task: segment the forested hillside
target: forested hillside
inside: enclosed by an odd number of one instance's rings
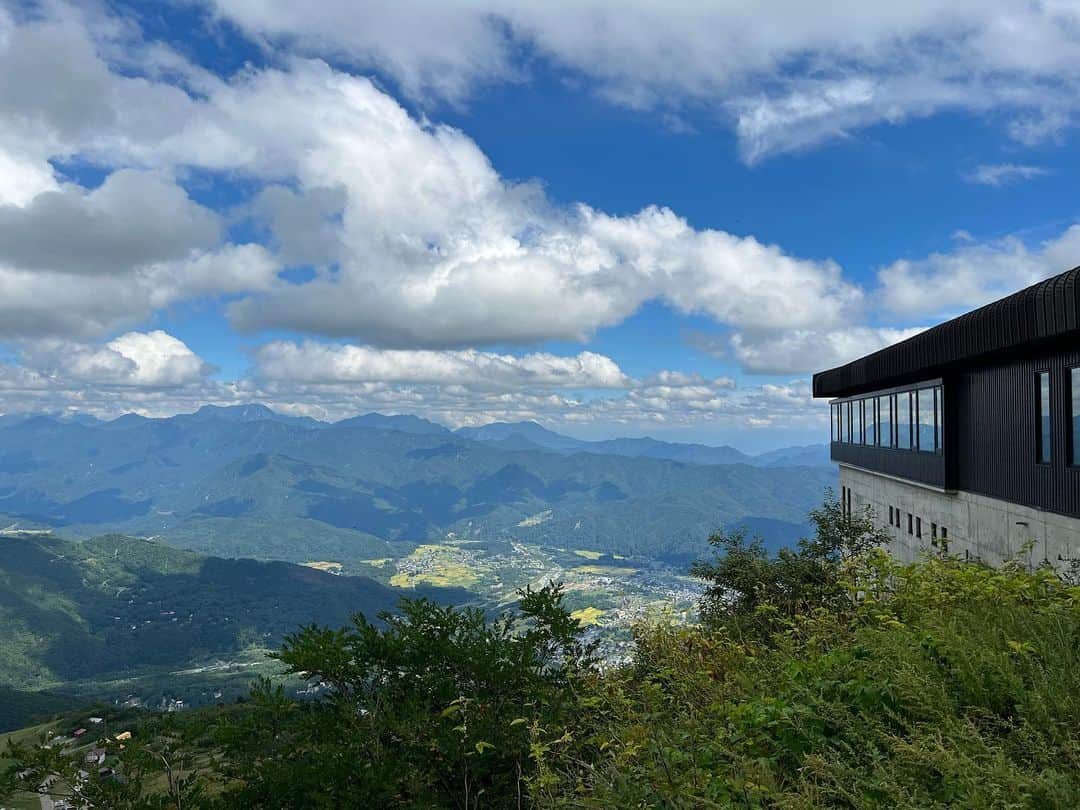
[[[548,448],[519,449],[457,435],[424,420],[370,415],[331,425],[277,414],[255,405],[229,409],[211,408],[162,420],[128,416],[109,422],[63,421],[42,417],[0,424],[0,524],[61,528],[74,537],[109,531],[158,536],[163,541],[217,555],[300,561],[399,557],[419,543],[451,533],[481,539],[522,538],[538,544],[583,546],[613,553],[690,559],[697,539],[720,527],[745,523],[759,529],[775,544],[793,543],[805,529],[805,514],[835,480],[835,471],[821,467],[762,467],[745,463],[701,464],[600,452],[556,452]],[[643,457],[660,443],[635,439]],[[680,452],[701,454],[707,452],[685,444]]]
[[[524,590],[515,608],[493,622],[480,611],[411,601],[381,629],[361,619],[347,630],[307,627],[286,639],[281,660],[322,688],[316,699],[293,700],[267,680],[257,685],[245,703],[172,716],[127,714],[121,720],[131,739],[105,739],[107,771],[81,779],[80,794],[98,807],[254,808],[361,807],[488,808],[729,808],[1074,808],[1080,798],[1080,592],[1048,570],[1030,571],[1012,562],[997,571],[963,559],[936,556],[903,566],[879,551],[883,537],[866,518],[830,504],[815,513],[816,534],[795,548],[770,557],[761,543],[736,532],[712,536],[717,555],[694,568],[711,585],[702,598],[702,624],[678,627],[665,620],[639,626],[633,658],[617,667],[597,667],[594,647],[565,607],[560,586]],[[80,781],[83,751],[97,744],[69,740],[53,747],[13,746],[0,794],[35,789],[51,774],[59,774],[53,795]]]
[[[206,557],[150,541],[110,534],[77,544],[51,536],[0,536],[0,684],[25,690],[84,680],[168,670],[249,647],[276,647],[285,634],[310,621],[340,625],[358,611],[371,617],[396,606],[400,592],[363,577],[343,577],[288,563]],[[420,588],[421,592],[458,600],[469,598],[464,592]]]

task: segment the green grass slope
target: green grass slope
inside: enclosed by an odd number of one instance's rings
[[[399,592],[365,577],[341,577],[289,563],[208,557],[155,542],[116,535],[101,536],[78,544],[50,536],[0,536],[0,677],[0,683],[26,690],[140,670],[181,666],[206,657],[224,655],[250,646],[275,647],[284,635],[311,621],[340,624],[356,611],[372,616],[396,606]],[[461,591],[439,594],[439,598],[462,599],[468,596]]]

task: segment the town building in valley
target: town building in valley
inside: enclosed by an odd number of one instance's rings
[[[1031,566],[1047,561],[1060,570],[1080,561],[1080,267],[929,329],[900,343],[814,376],[814,396],[831,398],[831,457],[840,467],[840,494],[845,510],[870,508],[891,537],[891,551],[902,559],[913,559],[923,548],[936,547],[996,564],[1024,552]]]

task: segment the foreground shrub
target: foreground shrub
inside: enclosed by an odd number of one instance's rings
[[[816,536],[772,559],[742,534],[713,536],[723,555],[694,569],[707,581],[701,626],[639,626],[634,657],[626,667],[601,669],[564,604],[559,586],[523,592],[517,609],[491,622],[482,612],[408,600],[379,627],[359,617],[350,629],[305,628],[288,640],[279,658],[321,690],[315,700],[295,700],[267,682],[258,685],[245,705],[146,719],[131,742],[108,744],[118,773],[106,781],[89,779],[72,798],[94,808],[608,808],[1080,808],[1080,592],[1049,572],[1008,565],[998,570],[943,556],[899,565],[878,548],[881,538],[864,516],[849,516],[833,503],[815,513]],[[55,774],[74,786],[83,762],[59,749],[12,747],[0,796],[18,787],[34,789]]]
[[[870,552],[845,563],[850,611],[820,608],[782,620],[784,627],[767,640],[734,638],[730,626],[681,628],[659,626],[640,630],[635,665],[607,675],[582,720],[561,742],[544,746],[541,772],[533,785],[542,806],[633,807],[1080,807],[1080,592],[1063,584],[1049,571],[993,570],[946,557],[900,566],[881,552]],[[776,621],[772,604],[757,606]]]

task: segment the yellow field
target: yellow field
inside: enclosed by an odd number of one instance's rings
[[[638,570],[636,568],[612,566],[596,565],[583,565],[571,569],[572,571],[587,574],[606,576],[630,576],[636,574]]]
[[[593,625],[599,625],[599,618],[606,612],[602,610],[591,606],[579,610],[573,611],[570,616],[584,626]]]
[[[456,587],[469,588],[477,584],[480,578],[477,572],[462,560],[462,549],[451,546],[427,544],[418,547],[404,562],[404,570],[400,570],[390,578],[390,584],[396,587],[414,587],[423,584],[439,587]]]
[[[383,567],[392,561],[393,558],[378,558],[376,559],[371,559],[361,560],[358,562],[368,565],[379,568]]]
[[[552,510],[545,510],[545,511],[524,519],[517,524],[520,527],[530,527],[540,525],[552,517]]]
[[[343,566],[343,564],[339,562],[327,561],[309,561],[303,563],[304,566],[322,571],[334,573],[341,573]]]
[[[591,560],[598,560],[603,556],[603,552],[587,550],[573,550],[575,555]]]

